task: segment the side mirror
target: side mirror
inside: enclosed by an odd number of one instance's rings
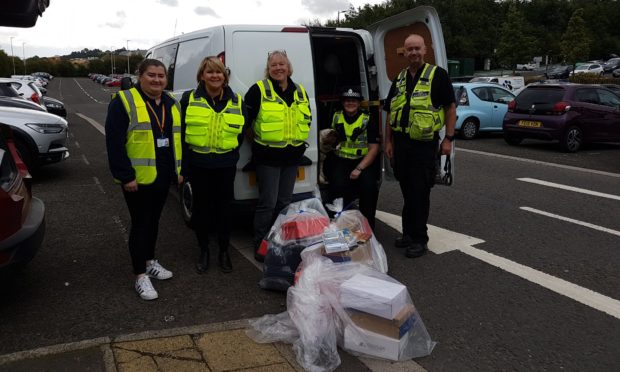
[[[131,77],[126,76],[126,77],[121,78],[120,86],[120,90],[127,90],[133,87],[133,83]]]

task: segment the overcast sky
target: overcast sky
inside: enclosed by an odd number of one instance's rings
[[[50,6],[38,20],[34,28],[18,28],[0,27],[0,48],[11,56],[11,36],[14,55],[22,58],[25,51],[26,59],[35,55],[42,57],[68,54],[85,48],[107,50],[125,48],[129,39],[129,50],[146,49],[170,37],[208,27],[224,24],[275,24],[296,25],[318,19],[324,22],[329,19],[336,19],[339,10],[347,10],[351,4],[355,8],[368,4],[379,4],[385,0],[182,0],[50,0]]]

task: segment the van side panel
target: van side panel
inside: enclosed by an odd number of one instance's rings
[[[315,95],[313,59],[309,33],[305,32],[282,32],[281,27],[263,28],[234,27],[226,28],[225,35],[225,55],[227,67],[231,69],[230,86],[234,91],[244,95],[250,87],[257,81],[265,78],[265,70],[268,52],[275,50],[285,50],[293,69],[292,78],[294,82],[302,84],[307,92],[312,112],[312,129],[307,141],[309,145],[304,155],[312,161],[312,165],[301,167],[295,187],[294,193],[301,193],[312,192],[316,188],[318,176],[318,164],[317,111]],[[249,163],[251,155],[251,147],[249,141],[245,141],[240,153],[240,159],[237,165],[238,170],[235,182],[235,200],[258,198],[258,190],[256,185],[254,172],[244,172],[240,170]]]

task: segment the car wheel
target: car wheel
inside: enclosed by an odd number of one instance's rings
[[[561,140],[561,144],[564,150],[568,152],[577,152],[581,147],[583,143],[583,132],[579,127],[575,126],[570,126],[565,132]]]
[[[184,181],[181,189],[180,196],[182,211],[183,218],[188,227],[192,227],[193,205],[193,196],[191,184],[189,181]]]
[[[465,120],[461,126],[460,132],[461,138],[468,140],[472,139],[476,137],[478,133],[479,128],[478,130],[479,125],[477,120],[474,118],[469,118]]]
[[[506,143],[512,146],[516,146],[520,144],[521,143],[523,139],[520,137],[514,135],[504,134],[504,139]]]

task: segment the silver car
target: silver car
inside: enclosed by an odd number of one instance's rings
[[[68,122],[59,116],[44,112],[19,108],[9,107],[0,107],[0,122],[8,125],[12,127],[16,146],[22,159],[32,173],[40,165],[50,163],[59,162],[68,158],[69,154],[66,144],[68,136]]]

